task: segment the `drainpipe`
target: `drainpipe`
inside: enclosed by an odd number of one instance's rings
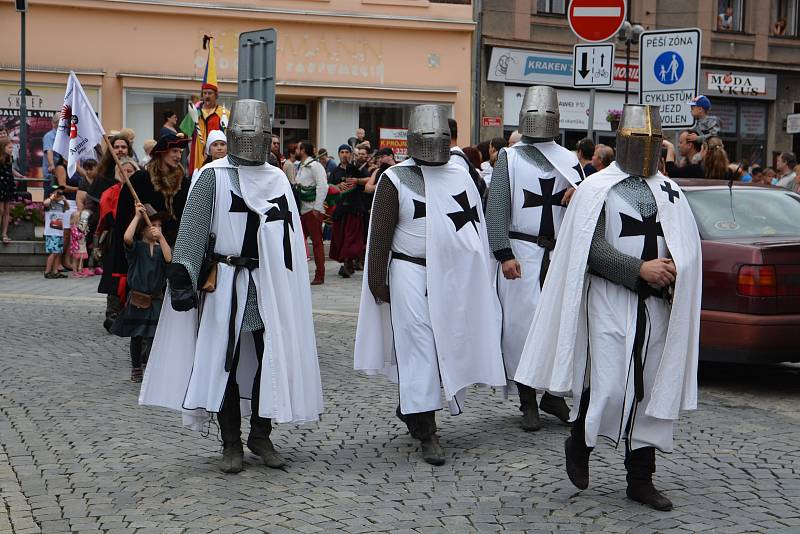
[[[481,91],[482,46],[482,20],[483,16],[482,9],[483,0],[473,0],[473,18],[476,24],[475,26],[473,44],[473,77],[472,84],[473,106],[472,145],[476,144],[480,141],[481,107],[482,98]]]

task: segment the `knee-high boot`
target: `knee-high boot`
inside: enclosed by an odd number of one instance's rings
[[[238,387],[235,378],[235,373],[231,371],[222,407],[217,416],[223,445],[223,455],[220,467],[224,473],[239,473],[243,467],[243,449],[241,439],[241,416]]]
[[[645,447],[634,450],[626,450],[625,462],[627,485],[626,493],[629,498],[641,503],[646,504],[659,511],[670,511],[673,507],[672,502],[665,496],[655,489],[652,482],[652,476],[655,471],[655,447]]]
[[[522,413],[521,428],[526,431],[538,431],[541,427],[541,423],[537,403],[536,390],[524,384],[516,382],[519,394],[520,402],[520,410]]]
[[[592,449],[586,445],[585,438],[585,421],[589,406],[590,396],[590,392],[587,388],[582,394],[578,417],[573,423],[571,428],[570,437],[565,440],[566,471],[571,482],[580,489],[587,489],[589,482],[589,457]]]
[[[421,445],[423,459],[429,464],[439,466],[445,463],[444,452],[440,444],[436,433],[437,429],[435,417],[435,411],[428,411],[419,413],[404,415],[401,418],[406,424],[412,437],[419,440]]]
[[[258,367],[254,379],[251,403],[250,431],[247,442],[248,448],[262,459],[263,464],[272,468],[282,468],[286,462],[275,449],[270,437],[272,428],[271,419],[259,416],[260,386],[264,346],[263,336],[264,330],[253,331],[254,342],[258,361]]]

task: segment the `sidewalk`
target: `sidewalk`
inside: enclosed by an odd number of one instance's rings
[[[0,272],[0,298],[64,301],[69,301],[76,305],[105,306],[105,295],[97,293],[98,276],[86,278],[71,278],[52,280],[44,279],[41,272],[21,271],[19,272]],[[340,264],[328,260],[326,264],[326,283],[322,286],[311,286],[314,313],[353,317],[357,316],[362,279],[362,273],[358,272],[351,279],[343,279],[337,275]],[[309,267],[313,270],[313,264],[309,263]]]

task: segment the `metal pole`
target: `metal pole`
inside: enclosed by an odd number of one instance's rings
[[[20,94],[19,117],[20,122],[19,129],[19,136],[20,140],[18,162],[19,172],[25,176],[28,170],[27,151],[27,111],[26,98],[27,94],[26,87],[26,12],[21,10],[21,57],[20,62],[21,84]]]
[[[482,76],[481,72],[482,64],[482,14],[483,4],[482,0],[475,0],[474,5],[474,18],[476,23],[474,32],[474,47],[473,52],[474,62],[473,90],[472,95],[474,100],[472,113],[473,115],[472,141],[475,145],[480,142],[481,115],[481,90]]]
[[[625,97],[624,101],[626,105],[628,103],[629,91],[630,67],[630,60],[631,44],[630,35],[626,40],[626,54],[625,77]]]
[[[589,112],[588,119],[588,126],[587,137],[594,141],[594,126],[595,100],[596,90],[593,86],[590,90]]]

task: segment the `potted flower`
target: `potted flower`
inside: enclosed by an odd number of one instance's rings
[[[9,233],[13,240],[33,240],[35,237],[35,231],[36,227],[42,227],[44,223],[44,210],[41,202],[33,202],[29,199],[20,199],[12,203],[10,212],[11,218],[10,222]]]
[[[622,110],[616,109],[608,109],[606,117],[607,122],[611,125],[611,130],[616,131],[619,126],[621,119],[622,114]]]

